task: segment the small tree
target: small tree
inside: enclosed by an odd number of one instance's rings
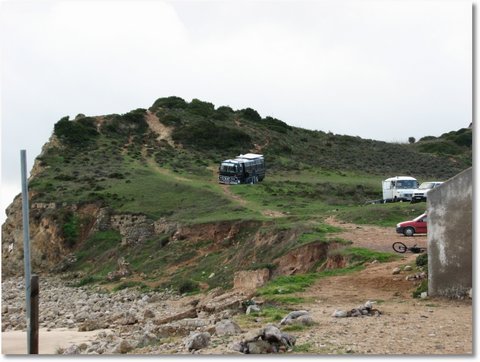
[[[409,137],[408,140],[409,143],[412,144],[416,142],[416,141],[415,137]]]

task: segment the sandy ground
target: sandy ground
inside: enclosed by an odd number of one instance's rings
[[[73,344],[78,344],[85,343],[94,339],[95,336],[103,330],[99,330],[84,332],[80,332],[65,328],[48,330],[44,328],[39,330],[39,354],[56,354],[59,348],[65,348]],[[27,354],[27,333],[24,331],[9,331],[7,332],[2,332],[2,354],[6,355]]]

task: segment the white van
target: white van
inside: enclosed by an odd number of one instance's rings
[[[430,181],[428,182],[424,182],[419,186],[417,190],[414,190],[413,196],[412,199],[412,203],[416,202],[425,201],[426,201],[428,191],[442,184],[444,182],[436,181]]]
[[[384,202],[411,201],[413,196],[414,191],[418,188],[419,183],[415,178],[408,176],[395,176],[382,181],[383,197]]]

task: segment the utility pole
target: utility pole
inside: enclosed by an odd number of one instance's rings
[[[32,336],[38,335],[38,331],[32,330],[32,324],[31,289],[31,276],[30,253],[29,210],[28,182],[27,179],[26,156],[26,150],[20,150],[21,162],[22,193],[22,207],[23,229],[24,251],[24,268],[26,305],[27,327],[27,344],[28,354],[38,353],[38,338],[32,338]],[[38,295],[38,288],[35,293]],[[38,298],[34,299],[38,302]],[[37,344],[35,347],[35,339]],[[35,280],[38,284],[38,279]]]

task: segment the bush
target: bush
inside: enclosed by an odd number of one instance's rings
[[[198,99],[193,99],[189,105],[188,106],[188,110],[193,114],[199,115],[200,116],[207,117],[211,116],[214,112],[214,106],[213,104],[208,102],[204,102]]]
[[[284,122],[275,118],[268,116],[262,122],[268,129],[276,131],[280,133],[286,133],[287,131],[292,129],[293,128]]]
[[[69,121],[68,117],[62,117],[54,126],[54,134],[60,141],[69,146],[76,147],[84,147],[95,140],[95,138],[98,134],[93,119],[89,118],[84,118],[78,121]]]
[[[175,109],[180,108],[178,109],[183,109],[187,108],[188,104],[185,100],[179,97],[173,96],[168,97],[158,98],[150,108],[151,111],[156,111],[158,108],[163,107],[161,108]]]
[[[122,115],[114,115],[106,121],[102,127],[102,131],[111,134],[115,134],[123,136],[129,136],[135,134],[144,134],[148,129],[148,125],[145,119],[145,109],[140,108],[129,112]]]
[[[251,108],[245,108],[247,109],[240,110],[242,117],[248,120],[256,122],[260,122],[262,119],[259,113],[255,110]]]
[[[227,120],[230,116],[234,114],[234,113],[233,109],[227,106],[222,106],[218,108],[213,115],[212,118],[218,120],[223,121]]]
[[[63,222],[62,230],[65,243],[70,247],[74,245],[77,240],[80,233],[80,222],[78,218],[73,212],[69,211],[64,213],[61,217]]]
[[[179,117],[172,115],[168,114],[162,117],[160,115],[159,118],[160,122],[166,126],[170,127],[175,126],[179,126],[183,123],[181,119]]]
[[[412,292],[412,297],[415,298],[420,298],[422,293],[424,292],[428,292],[428,280],[426,279],[425,278],[413,293]]]
[[[189,279],[182,282],[180,284],[178,288],[179,293],[181,293],[181,294],[194,292],[199,290],[199,283],[195,281]]]
[[[428,254],[426,253],[424,253],[417,256],[416,261],[416,265],[419,267],[427,267],[428,265]]]
[[[251,149],[251,137],[244,132],[238,129],[219,126],[209,121],[201,121],[194,124],[190,124],[179,127],[173,131],[172,136],[173,140],[181,143],[186,146],[199,149],[227,149],[235,147],[242,149]]]

